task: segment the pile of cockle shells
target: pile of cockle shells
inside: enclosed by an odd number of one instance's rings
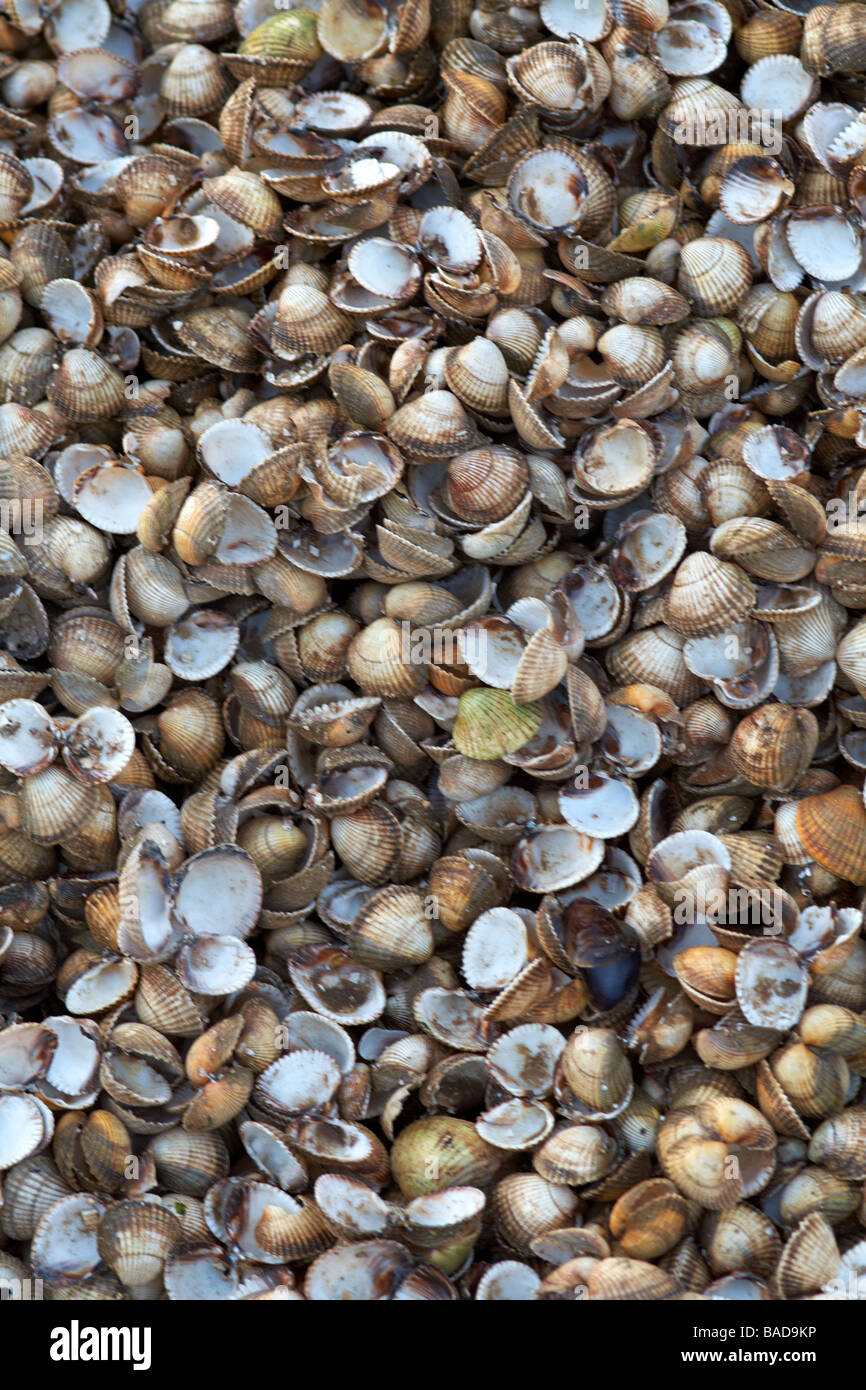
[[[0,1285],[52,1299],[821,1299],[857,1296],[866,1273],[866,803],[866,262],[866,4],[744,0],[323,0],[318,11],[271,0],[2,0],[0,51]]]

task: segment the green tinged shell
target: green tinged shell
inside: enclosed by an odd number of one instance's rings
[[[308,62],[311,66],[324,54],[317,38],[317,16],[312,10],[298,8],[272,15],[256,27],[240,44],[238,51],[241,55]]]
[[[542,723],[542,714],[538,704],[516,705],[509,692],[487,688],[474,688],[464,693],[460,698],[453,736],[455,746],[460,753],[479,760],[493,760],[517,751],[535,735]]]

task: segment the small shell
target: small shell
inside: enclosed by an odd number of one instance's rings
[[[122,378],[117,370],[102,357],[88,348],[81,347],[72,349],[65,353],[59,366],[46,391],[48,398],[64,416],[73,421],[90,420],[116,415],[122,408],[125,400]]]
[[[496,1185],[491,1196],[491,1212],[499,1239],[507,1246],[523,1255],[529,1255],[531,1241],[548,1231],[567,1225],[576,1208],[578,1197],[566,1186],[549,1182],[537,1174],[517,1173],[501,1179]]]
[[[634,1091],[630,1065],[614,1033],[604,1029],[591,1028],[577,1031],[569,1039],[562,1056],[560,1066],[563,1089],[559,1093],[560,1103],[566,1105],[569,1114],[591,1120],[609,1119],[620,1113],[628,1104]]]
[[[775,1162],[775,1134],[760,1112],[744,1102],[724,1096],[702,1102],[694,1108],[673,1112],[663,1123],[658,1136],[658,1150],[663,1169],[683,1194],[715,1212],[733,1206],[742,1198],[762,1189],[769,1181]],[[733,1144],[740,1156],[736,1173],[726,1159]]]
[[[540,827],[519,841],[514,850],[513,873],[519,886],[533,892],[544,893],[555,892],[579,882],[586,878],[598,868],[604,856],[604,842],[570,827],[553,825]]]
[[[831,1227],[819,1213],[811,1213],[802,1220],[791,1235],[782,1253],[776,1272],[776,1281],[782,1298],[795,1298],[815,1291],[834,1278],[839,1268],[839,1253]]]
[[[53,1130],[53,1124],[50,1111],[40,1101],[27,1095],[11,1092],[0,1095],[0,1170],[10,1168],[46,1146],[50,1141]]]
[[[758,1027],[776,1028],[782,1031],[795,1026],[804,1008],[808,986],[808,976],[793,950],[783,942],[765,941],[750,944],[738,956],[736,972],[736,989],[738,1003],[748,1021]]]
[[[763,706],[745,716],[736,729],[731,745],[730,756],[737,770],[756,785],[784,790],[791,786],[809,764],[818,739],[817,724],[810,710],[798,709],[780,703],[772,706]]]
[[[403,640],[403,629],[391,619],[380,618],[360,632],[350,643],[347,654],[347,662],[350,673],[368,696],[410,697],[418,693],[425,680],[424,672],[413,666]]]
[[[768,156],[748,155],[733,164],[724,177],[719,196],[721,210],[731,223],[747,225],[761,221],[777,212],[793,194],[794,186],[786,177],[780,165]]]
[[[392,885],[372,895],[360,910],[348,939],[353,955],[366,965],[386,970],[416,966],[428,959],[433,951],[433,936],[421,896],[414,888]]]
[[[826,868],[855,883],[866,882],[866,813],[861,799],[853,787],[840,787],[832,791],[816,796],[806,798],[798,804],[796,816],[796,829],[808,853]]]
[[[608,1132],[600,1127],[587,1125],[575,1125],[558,1130],[539,1148],[532,1160],[537,1172],[549,1182],[580,1185],[600,1179],[613,1166],[617,1151],[616,1142]]]
[[[95,1272],[101,1261],[97,1240],[99,1221],[108,1206],[104,1200],[88,1194],[75,1194],[62,1199],[43,1216],[36,1229],[33,1240],[33,1263],[35,1274],[55,1288],[76,1284]]]
[[[488,1056],[488,1065],[494,1078],[508,1092],[521,1098],[532,1097],[541,1099],[552,1092],[555,1070],[564,1046],[562,1038],[555,1028],[542,1024],[526,1024],[513,1029],[492,1047]]]
[[[565,820],[578,831],[601,839],[616,838],[630,830],[638,819],[639,802],[628,780],[619,780],[603,774],[590,774],[584,786],[580,780],[559,795],[559,808]]]
[[[468,1121],[444,1115],[426,1116],[402,1130],[395,1141],[391,1154],[392,1174],[404,1196],[410,1199],[459,1186],[483,1185],[490,1181],[501,1161],[501,1155],[487,1144]]]
[[[508,196],[511,207],[531,227],[547,233],[574,233],[581,224],[589,187],[580,164],[566,152],[551,149],[529,153],[514,167],[508,182]]]
[[[238,628],[228,615],[207,610],[199,610],[189,614],[182,622],[174,623],[169,630],[165,646],[165,663],[177,676],[193,681],[205,679],[223,669],[230,661],[237,647],[239,636]]]
[[[290,964],[292,982],[308,1003],[326,1018],[345,1025],[372,1022],[381,1015],[385,1005],[385,994],[378,976],[335,947],[314,945],[304,947],[293,953]]]
[[[358,240],[348,258],[349,270],[359,284],[370,293],[395,302],[411,299],[420,284],[421,270],[414,253],[409,248],[382,238],[373,238]]]
[[[685,245],[681,256],[678,285],[680,291],[692,304],[697,313],[707,317],[734,311],[752,283],[752,266],[748,254],[737,242],[717,237],[702,237]]]
[[[53,760],[59,745],[59,731],[43,706],[31,700],[16,699],[5,702],[0,708],[0,763],[19,777],[32,775],[46,768]]]
[[[479,1115],[475,1125],[481,1137],[489,1144],[497,1148],[517,1151],[534,1148],[546,1138],[553,1126],[554,1120],[551,1111],[541,1102],[516,1099],[503,1102]]]
[[[456,454],[475,445],[476,435],[470,420],[457,398],[450,392],[442,390],[431,390],[417,400],[400,407],[386,423],[387,434],[399,448],[409,453],[433,460],[452,457]]]
[[[63,754],[68,766],[83,780],[93,782],[107,782],[116,780],[131,758],[135,745],[135,732],[131,724],[119,711],[95,706],[75,721],[65,732]]]

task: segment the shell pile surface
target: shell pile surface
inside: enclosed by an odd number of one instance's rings
[[[323,0],[316,10],[228,0],[61,0],[47,7],[7,0],[0,31],[0,1276],[39,1278],[51,1299],[818,1300],[844,1296],[863,1268],[866,1166],[866,125],[866,5],[668,1]]]

